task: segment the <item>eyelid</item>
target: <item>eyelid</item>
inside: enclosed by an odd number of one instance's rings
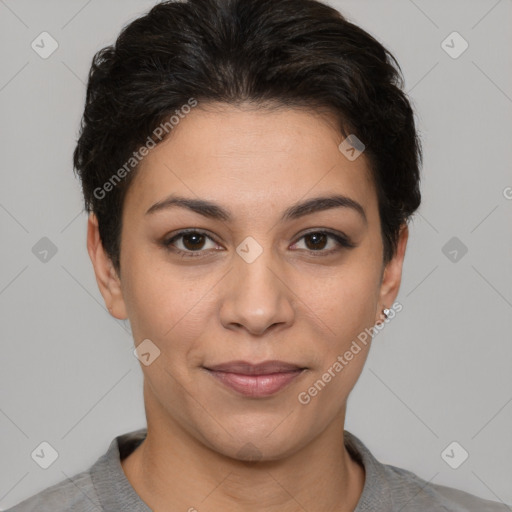
[[[318,233],[322,233],[332,237],[337,240],[341,243],[348,248],[352,248],[357,246],[351,239],[350,237],[341,231],[333,230],[326,228],[314,228],[302,233],[298,236],[297,241],[309,234]],[[315,251],[318,252],[328,252],[326,251]]]
[[[168,236],[165,236],[162,243],[168,248],[172,247],[172,243],[176,240],[186,235],[191,233],[203,235],[211,241],[218,245],[221,245],[216,239],[207,232],[199,228],[185,228],[187,229],[182,229],[175,233]],[[196,253],[207,252],[202,250],[194,251],[184,251],[176,248],[176,252],[189,253]]]
[[[328,250],[304,250],[307,252],[316,256],[328,255],[346,249],[350,249],[357,246],[345,233],[338,231],[334,231],[327,228],[310,228],[308,231],[301,233],[291,245],[297,244],[301,239],[310,234],[324,234],[334,239],[338,247]],[[174,241],[190,233],[196,233],[204,236],[217,245],[221,245],[207,232],[199,228],[187,228],[178,231],[170,236],[164,238],[163,244],[167,250],[179,254],[194,257],[213,251],[211,250],[199,250],[195,251],[189,250],[185,251],[172,246]]]

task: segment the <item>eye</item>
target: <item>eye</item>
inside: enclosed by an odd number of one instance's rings
[[[344,248],[352,248],[356,245],[350,241],[347,236],[340,233],[335,233],[327,231],[311,231],[302,236],[299,240],[305,240],[305,250],[306,250],[312,253],[321,253],[317,255],[327,255],[338,251]],[[293,245],[297,246],[298,242]]]
[[[202,256],[206,252],[219,250],[218,245],[209,235],[202,231],[194,229],[182,230],[162,243],[169,250],[184,257],[195,257]],[[351,248],[356,246],[350,241],[348,237],[341,233],[335,233],[327,231],[318,230],[305,233],[299,240],[305,240],[305,250],[317,256],[326,256],[345,248]],[[297,241],[292,247],[297,246]]]
[[[189,230],[185,230],[178,233],[169,239],[163,242],[164,246],[175,253],[180,254],[186,257],[192,257],[201,256],[201,253],[207,252],[202,249],[210,249],[217,250],[218,246],[212,238],[205,233],[201,231],[191,229]],[[207,246],[208,241],[214,244],[210,247]]]

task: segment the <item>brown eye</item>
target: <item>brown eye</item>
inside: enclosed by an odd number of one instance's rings
[[[197,250],[202,248],[204,244],[205,240],[205,235],[198,233],[192,233],[190,234],[182,235],[183,245],[187,250]]]
[[[306,245],[308,249],[315,250],[319,250],[324,248],[328,240],[328,238],[324,232],[320,232],[318,233],[313,233],[305,235]],[[307,243],[309,239],[310,243]]]
[[[191,230],[187,231],[182,231],[162,243],[168,250],[184,256],[203,256],[208,253],[207,249],[211,249],[216,250],[218,247],[214,240],[205,233],[195,230]],[[211,243],[210,247],[208,247],[208,243]]]
[[[334,233],[327,231],[312,231],[302,236],[294,245],[296,246],[300,244],[300,241],[304,240],[304,250],[308,251],[313,254],[316,253],[315,256],[328,255],[339,251],[343,249],[349,249],[357,246],[347,237],[347,236],[341,233]]]

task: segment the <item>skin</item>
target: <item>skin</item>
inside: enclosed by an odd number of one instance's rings
[[[384,268],[377,197],[364,153],[351,162],[337,149],[343,138],[330,117],[299,109],[259,110],[222,105],[193,109],[164,141],[146,155],[124,201],[121,241],[121,270],[118,276],[102,246],[94,213],[89,217],[87,244],[99,288],[113,317],[130,320],[135,344],[149,338],[161,352],[149,366],[142,365],[148,433],[145,441],[121,463],[127,478],[144,502],[155,511],[223,512],[244,510],[248,512],[353,511],[365,484],[364,468],[353,460],[342,442],[347,399],[365,364],[370,342],[306,405],[299,403],[297,394],[308,389],[349,347],[358,334],[383,320],[382,309],[393,305],[399,289],[408,234],[407,226],[403,225],[396,254]],[[271,359],[293,362],[308,369],[281,391],[267,398],[245,397],[225,387],[201,367],[234,360],[259,362]],[[332,208],[282,222],[281,213],[296,202],[336,193],[348,196],[363,205],[367,222],[352,208]],[[233,221],[214,220],[179,206],[145,215],[151,206],[171,194],[212,201],[231,212]],[[201,255],[181,258],[163,243],[185,228],[198,228],[213,239],[177,239],[173,247]],[[235,250],[248,235],[255,239],[263,251],[259,257],[249,264]],[[343,248],[332,238],[311,240],[305,233],[326,230],[345,233],[357,247]],[[249,447],[258,454],[259,461],[249,461]]]

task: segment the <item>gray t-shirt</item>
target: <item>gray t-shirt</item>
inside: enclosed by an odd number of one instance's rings
[[[147,430],[143,428],[138,430],[118,436],[113,439],[107,452],[98,459],[89,469],[61,482],[49,487],[11,508],[7,512],[145,512],[151,512],[150,508],[143,502],[125,476],[120,461],[133,451],[145,438]],[[362,494],[354,512],[433,512],[438,511],[469,512],[511,512],[512,508],[502,504],[481,499],[468,493],[444,486],[429,483],[407,470],[380,463],[360,440],[348,431],[344,431],[345,444],[350,453],[364,465],[366,476]]]

